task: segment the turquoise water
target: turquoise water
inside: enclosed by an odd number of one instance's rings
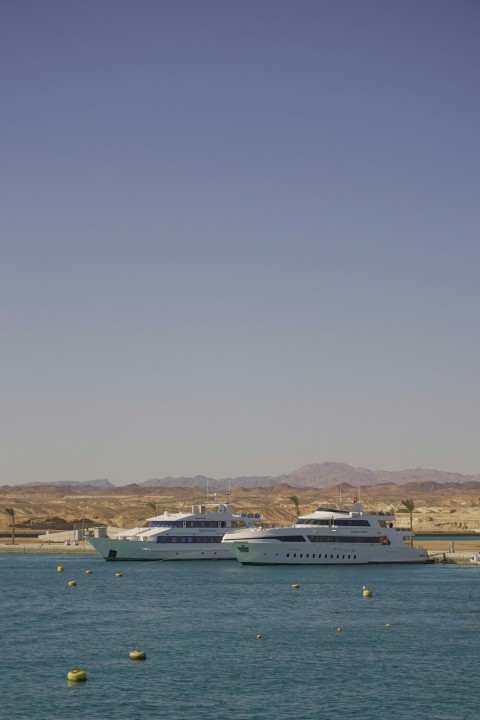
[[[78,717],[94,720],[154,719],[171,720],[331,720],[362,718],[374,720],[393,714],[418,720],[464,720],[478,715],[478,665],[480,622],[480,568],[450,565],[346,567],[243,567],[235,562],[169,563],[107,563],[97,556],[6,555],[0,555],[0,717],[30,720],[61,720]],[[88,682],[70,686],[65,675],[75,664],[88,672]],[[146,662],[130,662],[128,652],[138,646],[147,652]],[[372,588],[373,598],[362,598],[362,585]],[[77,587],[66,586],[69,579],[77,580]],[[56,565],[63,564],[65,571],[58,574]]]

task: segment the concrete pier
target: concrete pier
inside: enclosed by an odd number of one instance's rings
[[[87,542],[80,542],[67,544],[65,543],[50,543],[26,542],[20,541],[20,542],[0,544],[0,553],[22,554],[27,553],[64,554],[96,554],[94,548]]]

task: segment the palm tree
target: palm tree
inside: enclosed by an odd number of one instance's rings
[[[300,513],[299,506],[299,501],[298,496],[294,495],[290,496],[289,495],[288,500],[295,506],[295,510],[297,517],[298,517]]]
[[[415,504],[413,499],[406,499],[402,500],[402,504],[408,512],[410,517],[410,530],[411,534],[410,539],[410,545],[413,545],[413,512],[415,508]]]
[[[147,507],[151,508],[153,510],[153,514],[155,515],[157,514],[156,509],[157,511],[157,505],[156,501],[152,501],[149,501],[146,503]]]
[[[12,518],[12,544],[15,544],[15,511],[13,507],[8,507],[4,509],[4,512]]]

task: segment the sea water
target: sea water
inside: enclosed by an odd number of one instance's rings
[[[49,720],[84,718],[91,720],[291,720],[377,719],[394,716],[419,720],[460,720],[478,717],[478,668],[480,621],[480,567],[439,565],[319,567],[243,567],[235,561],[195,562],[109,563],[97,556],[0,554],[0,717],[6,719]],[[66,673],[76,665],[89,674],[85,683],[68,684]],[[147,660],[132,662],[127,654],[136,647],[146,651]],[[363,584],[372,589],[372,598],[362,597]]]

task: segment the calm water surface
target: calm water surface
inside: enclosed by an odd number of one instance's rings
[[[97,720],[204,720],[377,719],[392,715],[419,720],[460,720],[478,717],[478,668],[480,621],[480,567],[450,565],[304,568],[272,567],[244,568],[234,561],[187,563],[108,563],[96,556],[4,555],[0,555],[0,716],[5,719],[60,720],[79,717]],[[65,674],[76,664],[88,672],[88,682],[69,686]],[[130,662],[128,652],[138,646],[147,652],[146,662]],[[362,598],[363,584],[373,589],[373,598]],[[77,587],[66,586],[69,579],[77,580]],[[56,565],[63,564],[65,571],[58,574]]]

